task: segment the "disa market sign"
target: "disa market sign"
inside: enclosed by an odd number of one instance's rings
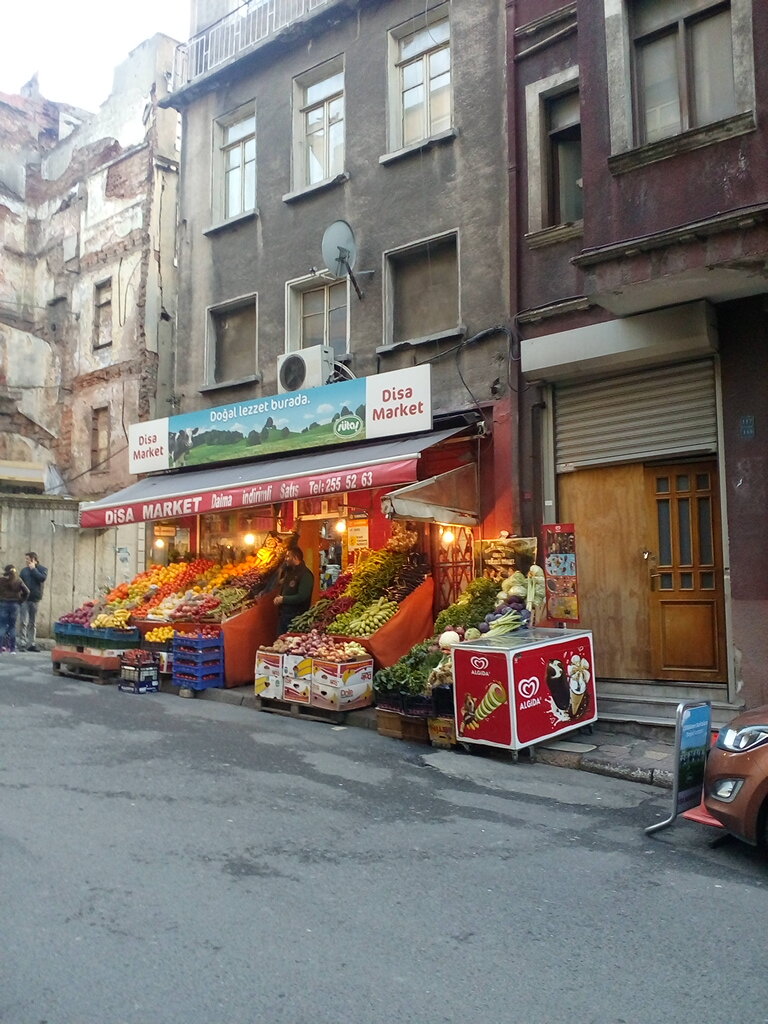
[[[305,390],[251,399],[133,425],[129,429],[129,466],[132,473],[148,473],[170,469],[208,465],[236,460],[246,461],[347,442],[370,440],[432,430],[431,366],[423,365]]]

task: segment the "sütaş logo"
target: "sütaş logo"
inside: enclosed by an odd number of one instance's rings
[[[531,678],[519,680],[518,689],[521,696],[527,700],[535,696],[539,689],[539,681],[537,677],[529,677]]]
[[[488,668],[489,662],[487,658],[483,657],[472,657],[470,660],[470,664],[474,670],[480,672],[484,671]]]
[[[355,414],[349,414],[338,418],[334,423],[333,429],[336,436],[345,438],[349,437],[353,437],[362,432],[364,424],[362,419]]]

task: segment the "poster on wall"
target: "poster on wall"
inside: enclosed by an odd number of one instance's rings
[[[548,618],[556,621],[579,622],[576,552],[574,524],[549,524],[542,527],[544,543],[544,567]]]
[[[363,522],[349,523],[347,529],[347,545],[349,554],[355,554],[361,550],[368,548],[369,544],[369,531],[368,520]]]
[[[501,581],[518,571],[525,575],[536,560],[537,550],[537,539],[522,537],[501,537],[493,539],[482,539],[476,545],[478,564],[478,574],[485,578]]]

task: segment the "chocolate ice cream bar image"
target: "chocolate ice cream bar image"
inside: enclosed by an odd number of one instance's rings
[[[559,709],[564,710],[568,709],[570,704],[570,687],[564,664],[560,659],[554,659],[548,662],[546,672],[546,683],[555,704]]]

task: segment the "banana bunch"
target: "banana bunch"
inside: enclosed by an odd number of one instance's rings
[[[348,634],[352,636],[369,637],[395,615],[399,607],[397,603],[382,596],[359,612],[347,625]]]
[[[130,609],[119,609],[111,613],[102,613],[96,616],[91,623],[91,628],[104,628],[129,629],[128,623],[131,613]]]

